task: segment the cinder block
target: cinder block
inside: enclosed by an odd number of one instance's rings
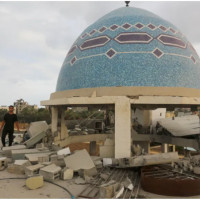
[[[43,167],[44,167],[44,165],[38,164],[34,165],[25,167],[25,174],[28,176],[33,176],[37,174],[39,174],[39,170]]]
[[[41,169],[40,168],[39,174],[44,177],[45,180],[55,180],[55,179],[60,177],[61,167],[54,165],[56,164],[52,164],[50,165],[45,167]]]
[[[27,167],[31,165],[31,163],[27,160],[16,160],[14,164],[8,166],[7,171],[11,173],[20,174],[25,174],[25,167]]]
[[[33,190],[41,187],[44,185],[43,176],[38,176],[34,177],[31,177],[27,179],[26,180],[26,185],[29,189]]]
[[[38,156],[38,162],[41,163],[45,162],[49,162],[49,156],[47,155],[43,156]]]
[[[6,157],[1,157],[0,160],[0,170],[2,170],[8,166],[8,162]]]

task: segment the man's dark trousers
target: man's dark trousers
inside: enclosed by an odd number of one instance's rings
[[[9,146],[12,146],[13,139],[13,135],[14,131],[12,130],[7,129],[3,129],[2,136],[1,138],[3,146],[5,147],[5,139],[7,134],[8,134],[9,140]]]

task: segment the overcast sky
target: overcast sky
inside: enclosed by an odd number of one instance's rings
[[[102,16],[114,9],[125,6],[124,1],[110,2],[105,1],[101,2],[96,1],[94,2],[90,1],[72,2],[68,1],[62,2],[4,2],[0,1],[0,105],[9,105],[18,99],[22,98],[30,104],[35,104],[40,105],[40,100],[48,100],[52,92],[55,92],[56,83],[61,66],[68,51],[72,44],[83,30]],[[156,14],[170,22],[180,29],[196,49],[200,56],[200,2],[157,2],[151,2],[133,1],[130,5],[148,10]]]

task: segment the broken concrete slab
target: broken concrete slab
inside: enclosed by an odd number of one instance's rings
[[[135,157],[126,158],[118,159],[119,161],[119,166],[122,167],[133,167],[144,166],[151,165],[162,164],[171,163],[177,161],[179,159],[178,154],[177,152],[170,152],[168,153],[163,153],[152,155],[143,155]]]
[[[25,174],[25,167],[27,167],[31,165],[31,163],[27,160],[17,160],[13,163],[15,164],[8,165],[7,170],[8,172],[12,173],[21,174]]]
[[[40,133],[31,137],[30,139],[23,143],[27,146],[25,147],[29,148],[36,146],[34,145],[36,144],[42,139],[46,136],[46,131],[45,133],[44,131]]]
[[[24,145],[13,145],[15,146],[3,147],[3,149],[2,149],[5,156],[9,158],[13,157],[12,156],[11,150],[17,150],[22,149],[26,149],[26,146]]]
[[[73,153],[73,154],[66,157],[64,159],[66,166],[67,167],[72,169],[76,171],[80,169],[90,169],[95,167],[94,163],[91,158],[87,151],[84,148],[83,150],[79,150]]]
[[[74,170],[72,169],[70,169],[66,167],[65,168],[61,170],[61,179],[64,180],[69,180],[73,178],[74,174]]]
[[[27,181],[24,183],[26,183],[26,187],[27,187],[32,190],[42,187],[44,184],[43,176],[38,176],[34,177],[31,177],[25,180]]]
[[[107,146],[101,146],[99,147],[100,153],[100,157],[105,158],[114,158],[115,153],[114,152],[114,145],[111,145]]]
[[[49,153],[50,151],[48,150],[40,151],[37,149],[20,149],[18,150],[11,150],[13,160],[24,159],[25,159],[25,154],[33,154],[38,153],[36,154],[43,153]]]
[[[43,176],[45,180],[54,180],[60,177],[61,167],[54,165],[56,164],[51,164],[51,165],[44,167],[41,169],[40,168],[39,174]]]
[[[30,123],[30,125],[27,131],[30,136],[31,137],[32,137],[39,134],[43,132],[46,132],[47,131],[49,127],[47,123],[45,122],[47,121],[36,121],[38,122],[34,122]]]
[[[58,151],[57,150],[57,155],[64,155],[65,156],[71,154],[70,148],[68,147],[63,149],[62,149]]]
[[[109,182],[101,185],[100,187],[99,194],[101,199],[106,198],[106,199],[111,198],[113,198],[116,193],[117,189],[119,189],[119,183],[115,182],[117,181],[111,180]]]
[[[45,166],[41,164],[35,164],[37,165],[33,165],[25,167],[25,172],[26,176],[33,176],[39,174],[39,170],[43,167]]]
[[[45,156],[49,157],[51,153],[51,152],[46,153],[42,153],[38,152],[40,153],[36,153],[30,154],[32,153],[28,154],[25,154],[25,158],[29,160],[32,164],[37,164],[39,162],[38,159],[40,157],[45,157]],[[50,160],[46,161],[49,162],[49,161]]]

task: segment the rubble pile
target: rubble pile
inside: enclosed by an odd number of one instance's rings
[[[29,130],[30,138],[22,144],[2,148],[0,152],[0,170],[7,170],[7,172],[14,174],[22,175],[26,177],[25,183],[27,188],[32,190],[42,187],[46,182],[54,182],[58,180],[65,181],[70,181],[74,184],[79,185],[84,185],[85,187],[82,192],[74,197],[87,198],[144,198],[139,196],[140,182],[140,167],[151,165],[159,165],[168,163],[172,163],[175,170],[190,171],[200,175],[200,156],[195,156],[181,160],[179,158],[177,152],[164,153],[153,155],[145,154],[142,148],[138,145],[132,145],[134,157],[115,159],[113,155],[115,153],[111,150],[110,158],[106,152],[106,149],[114,150],[114,141],[111,137],[106,139],[100,151],[100,156],[90,156],[88,152],[84,149],[71,152],[69,147],[63,148],[52,144],[51,139],[47,138],[50,134],[48,126],[43,123],[37,123]],[[104,154],[108,156],[103,157]]]
[[[182,159],[177,160],[179,161],[173,162],[172,161],[172,166],[174,169],[174,170],[182,173],[183,172],[189,172],[199,175],[200,173],[200,155],[190,156],[189,154],[189,156]]]

